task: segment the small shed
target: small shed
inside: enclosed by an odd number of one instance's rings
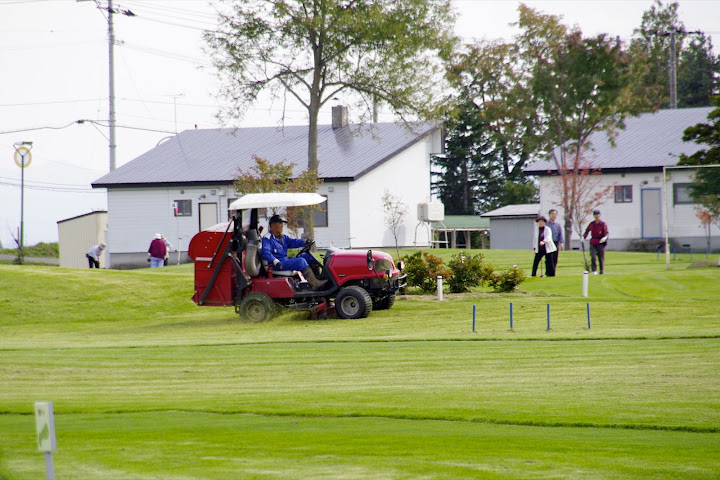
[[[510,205],[485,213],[480,217],[489,219],[490,227],[490,241],[492,249],[532,250],[533,237],[535,225],[535,220],[539,214],[540,210],[540,204],[519,204],[517,205]]]
[[[88,268],[88,262],[85,255],[91,247],[105,241],[105,234],[108,224],[108,211],[96,211],[58,221],[58,232],[60,255],[59,263],[60,267],[73,268]],[[107,252],[100,256],[100,268],[106,268]]]
[[[471,249],[471,232],[480,232],[481,236],[481,248],[486,248],[486,240],[490,230],[490,220],[476,215],[447,215],[442,222],[433,222],[432,227],[437,239],[444,244],[446,237],[450,248],[460,248]],[[458,234],[463,236],[459,239]]]

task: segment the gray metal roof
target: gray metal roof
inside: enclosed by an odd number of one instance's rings
[[[491,217],[495,218],[500,217],[536,217],[540,211],[540,204],[519,204],[515,205],[508,205],[481,215],[481,217]]]
[[[239,169],[247,170],[255,165],[253,155],[275,163],[283,161],[296,164],[294,174],[298,174],[307,167],[308,126],[287,126],[283,128],[277,127],[231,128],[192,130],[185,131],[93,182],[92,187],[147,186],[161,184],[231,183],[237,175]],[[333,179],[356,179],[415,143],[439,127],[431,124],[416,124],[410,129],[403,124],[391,123],[380,123],[360,127],[355,125],[336,129],[329,125],[318,126],[318,144],[319,176],[327,181]]]
[[[661,110],[655,113],[645,114],[626,120],[626,129],[618,131],[615,149],[610,145],[604,132],[596,132],[590,136],[591,150],[587,159],[596,167],[604,170],[611,169],[625,170],[632,169],[658,169],[664,166],[673,166],[677,164],[679,154],[691,154],[704,147],[695,143],[682,141],[683,132],[687,127],[707,122],[707,116],[715,107],[705,107],[671,110]],[[539,160],[524,169],[526,174],[546,174],[556,170],[553,160]]]

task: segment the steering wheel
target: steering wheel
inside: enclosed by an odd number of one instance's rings
[[[298,256],[305,253],[309,253],[313,244],[315,243],[314,240],[311,240],[304,246],[299,249],[297,253],[297,257]]]

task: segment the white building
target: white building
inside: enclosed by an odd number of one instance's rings
[[[282,128],[270,127],[255,128],[192,130],[185,131],[94,182],[93,188],[107,188],[108,202],[107,262],[111,268],[132,268],[146,265],[147,249],[155,233],[162,233],[180,253],[171,253],[170,262],[185,261],[188,242],[201,230],[228,219],[228,206],[237,196],[232,184],[240,169],[246,171],[255,165],[254,156],[276,163],[283,161],[295,164],[295,174],[299,174],[307,165],[307,126],[291,126]],[[430,155],[441,152],[442,138],[439,126],[427,124],[414,125],[411,129],[402,124],[380,123],[361,127],[342,124],[319,126],[318,141],[319,176],[323,181],[316,192],[327,197],[323,212],[316,212],[314,237],[319,248],[333,245],[346,248],[395,247],[394,239],[389,228],[385,226],[381,198],[386,188],[408,205],[407,217],[400,231],[399,245],[413,245],[416,224],[415,205],[430,199]],[[417,246],[428,246],[429,239],[423,231],[418,237]]]
[[[601,210],[602,218],[608,225],[610,236],[607,249],[616,250],[655,250],[664,244],[664,211],[668,212],[667,224],[671,248],[686,252],[691,248],[696,252],[704,252],[706,248],[706,231],[696,216],[698,205],[693,204],[688,193],[688,186],[692,182],[693,170],[669,169],[666,175],[666,191],[663,195],[663,167],[677,166],[680,154],[692,154],[704,146],[682,141],[683,132],[687,127],[707,122],[707,115],[714,109],[710,107],[659,111],[627,120],[625,129],[618,132],[614,149],[603,132],[591,135],[591,149],[588,160],[599,170],[597,190],[610,186],[610,193],[605,202],[592,207]],[[558,209],[561,224],[563,213],[560,203],[559,178],[553,161],[537,161],[524,170],[526,174],[539,176],[540,210],[545,216],[551,208]],[[715,227],[711,229],[712,249],[720,248],[720,231]],[[572,239],[575,249],[579,244],[579,237],[574,233]],[[585,223],[593,220],[590,214]]]

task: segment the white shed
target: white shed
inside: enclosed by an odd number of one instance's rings
[[[108,222],[108,211],[96,211],[74,217],[58,221],[58,230],[60,257],[59,262],[60,267],[73,268],[88,268],[88,262],[85,255],[90,248],[102,242],[106,243],[105,238]],[[100,268],[106,268],[106,254],[100,256]]]
[[[540,204],[520,204],[516,205],[510,205],[485,213],[480,217],[489,219],[490,225],[490,249],[532,250],[533,246],[533,237],[536,226],[535,221],[539,214],[540,210]]]

